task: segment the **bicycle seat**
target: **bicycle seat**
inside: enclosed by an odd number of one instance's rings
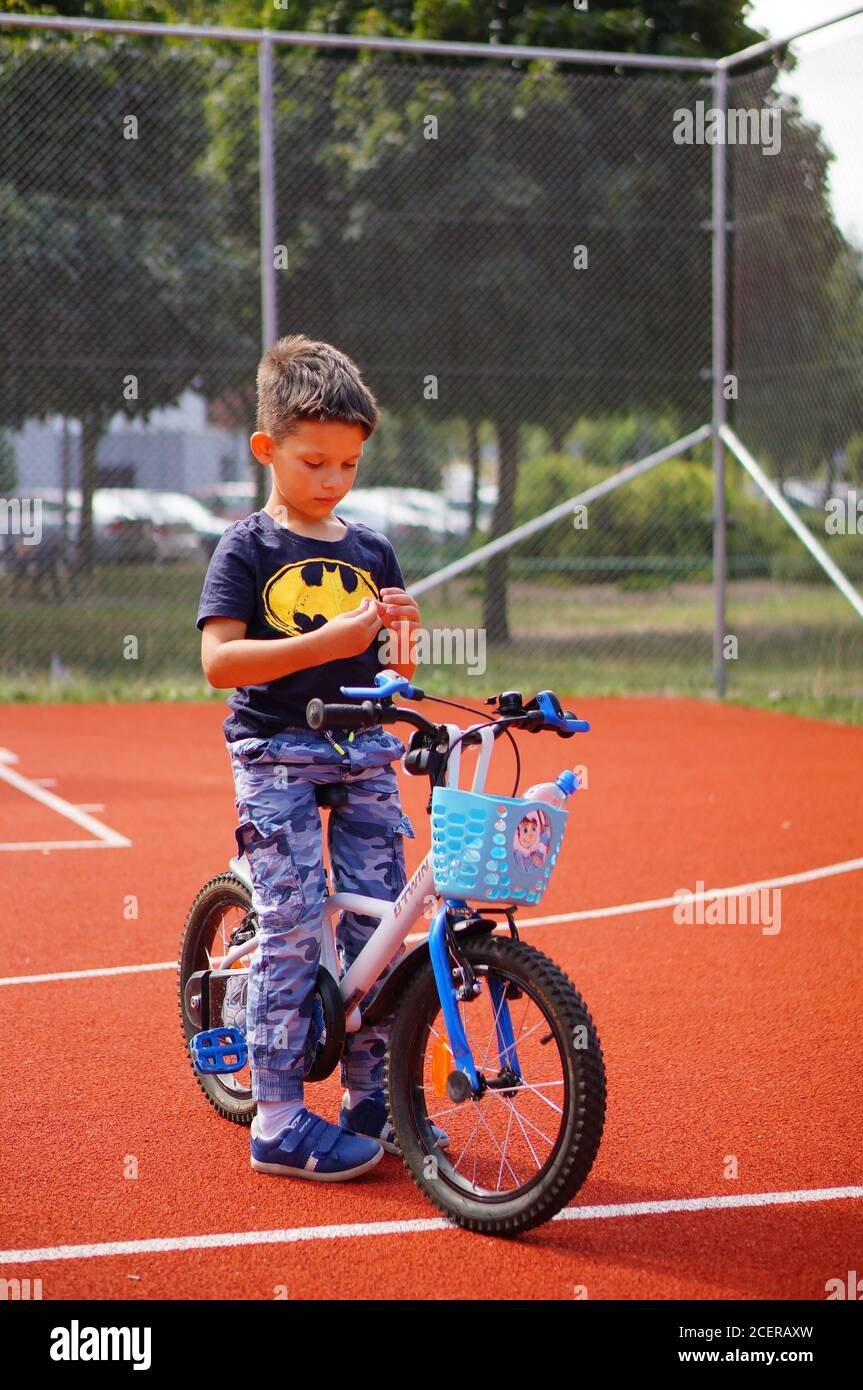
[[[348,799],[348,789],[344,784],[334,783],[315,786],[315,800],[318,806],[335,809],[345,805]]]

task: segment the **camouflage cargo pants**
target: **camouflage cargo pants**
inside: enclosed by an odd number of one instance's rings
[[[406,883],[403,837],[414,833],[400,805],[392,761],[405,751],[401,741],[379,727],[348,734],[335,731],[332,742],[323,733],[289,728],[270,739],[243,739],[228,745],[235,785],[239,824],[235,832],[239,849],[247,855],[253,887],[252,903],[258,919],[260,945],[251,957],[245,1016],[254,1099],[292,1101],[303,1097],[304,1054],[319,958],[325,884],[321,817],[315,798],[316,785],[337,783],[348,788],[347,804],[329,812],[328,844],[334,891],[348,891],[393,901]],[[341,1067],[342,1084],[362,1089],[381,1085],[389,1020],[347,1036]],[[342,972],[353,963],[377,923],[369,917],[345,912],[338,923],[336,942]],[[362,1003],[366,1008],[405,951],[404,945]]]

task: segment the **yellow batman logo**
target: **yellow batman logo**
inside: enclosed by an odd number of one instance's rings
[[[369,572],[341,561],[316,557],[282,567],[267,583],[262,594],[267,621],[273,627],[290,636],[298,635],[312,631],[338,615],[358,608],[364,598],[380,599],[380,593]]]

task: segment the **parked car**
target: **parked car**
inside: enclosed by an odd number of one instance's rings
[[[151,563],[159,559],[159,547],[152,516],[131,497],[120,495],[134,493],[132,489],[97,489],[93,495],[94,559],[97,564],[132,563]],[[76,514],[76,523],[81,514],[79,510]]]
[[[253,482],[248,480],[209,484],[193,490],[193,497],[204,505],[218,518],[225,520],[229,523],[247,516],[256,509],[256,494]]]
[[[468,528],[467,506],[462,507],[445,493],[418,488],[384,487],[361,487],[354,487],[337,509],[348,519],[361,521],[395,540],[398,534],[424,532],[438,539],[464,534]],[[250,480],[208,485],[197,490],[195,495],[221,517],[230,521],[241,519],[255,510],[255,488]]]
[[[14,533],[3,535],[2,569],[11,579],[11,591],[13,595],[29,584],[31,591],[47,589],[55,600],[61,600],[66,589],[71,569],[72,543],[64,543],[60,517],[43,513],[37,530],[23,534]]]
[[[208,557],[212,555],[221,536],[231,523],[226,519],[217,515],[196,498],[179,492],[155,492],[151,494],[154,519],[158,538],[162,527],[167,534],[171,529],[178,537],[183,531],[194,540],[188,543],[187,549],[201,551]]]
[[[69,489],[66,498],[66,540],[64,545],[62,521],[63,495],[60,489],[38,488],[17,494],[40,504],[41,538],[37,544],[25,543],[23,537],[8,538],[16,542],[11,568],[34,574],[50,567],[61,553],[63,564],[70,569],[74,567],[80,522],[81,495],[78,489]],[[152,562],[157,554],[152,519],[138,510],[111,497],[111,490],[97,490],[93,497],[93,557],[96,564]]]

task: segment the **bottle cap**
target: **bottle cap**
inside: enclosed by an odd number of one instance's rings
[[[577,773],[568,769],[562,772],[556,779],[556,783],[567,796],[571,795],[580,785]]]

